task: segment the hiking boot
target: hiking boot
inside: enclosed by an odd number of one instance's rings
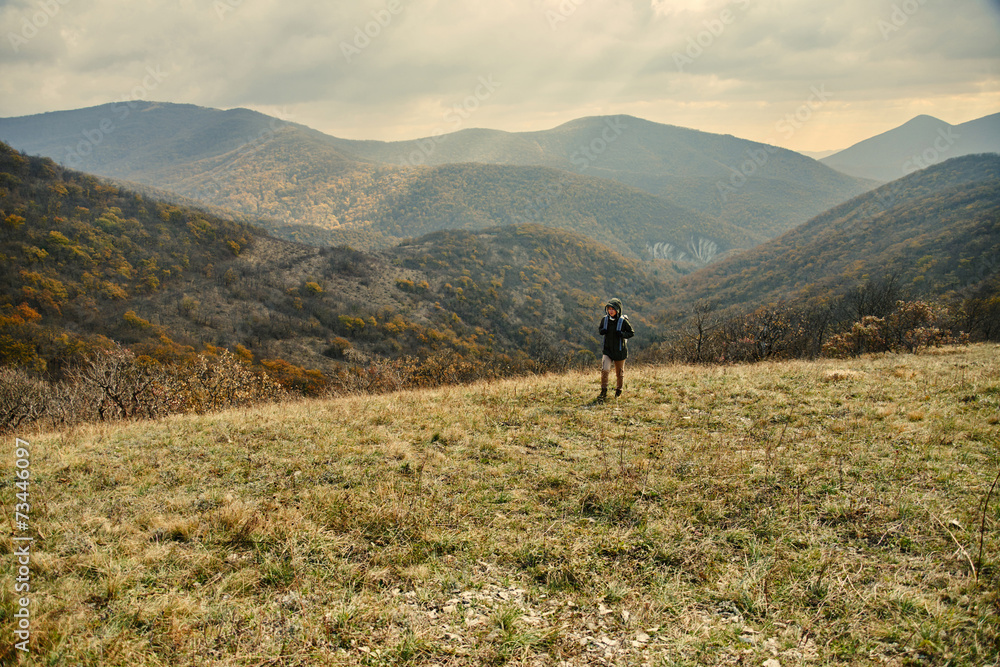
[[[595,403],[604,403],[607,399],[607,388],[602,388],[600,393],[596,399],[595,398]]]
[[[622,388],[618,387],[620,388],[616,388],[615,393],[615,397],[617,398],[621,396],[622,394]]]

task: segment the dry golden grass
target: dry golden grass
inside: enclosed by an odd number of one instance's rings
[[[20,662],[41,665],[645,665],[996,665],[1000,639],[1000,496],[982,508],[1000,461],[1000,347],[975,346],[919,355],[729,367],[670,366],[629,369],[623,398],[592,407],[598,373],[556,375],[380,396],[290,403],[249,410],[22,436],[32,441],[32,521],[37,535],[32,558],[32,652]],[[15,611],[13,542],[4,536],[0,633],[11,638]],[[13,456],[0,465],[5,514],[13,516]],[[2,660],[18,661],[4,641]]]

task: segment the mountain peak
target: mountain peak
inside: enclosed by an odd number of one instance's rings
[[[820,160],[823,164],[853,176],[888,182],[946,160],[971,154],[1000,152],[1000,135],[993,126],[1000,114],[996,114],[955,126],[932,116],[924,114],[916,116],[902,125],[858,143],[840,152]]]
[[[902,125],[888,132],[917,127],[925,127],[929,125],[932,125],[936,127],[942,125],[950,125],[949,123],[933,116],[925,114],[916,116]]]

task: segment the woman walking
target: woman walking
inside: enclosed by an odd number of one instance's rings
[[[616,386],[615,397],[620,397],[622,393],[625,361],[628,355],[628,350],[626,340],[634,336],[634,331],[630,322],[622,310],[622,302],[618,299],[613,297],[605,306],[605,315],[599,326],[599,334],[604,336],[601,379],[601,390],[596,402],[604,402],[607,398],[608,382],[610,373],[613,366],[616,376]]]

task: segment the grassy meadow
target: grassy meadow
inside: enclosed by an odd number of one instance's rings
[[[599,372],[544,376],[392,394],[303,401],[230,412],[17,435],[31,441],[31,638],[27,655],[12,646],[15,627],[14,436],[0,461],[0,492],[9,529],[0,540],[0,664],[126,666],[235,665],[996,665],[1000,656],[1000,488],[986,499],[1000,468],[1000,345],[981,345],[912,355],[716,367],[628,367],[623,397],[593,406]]]

